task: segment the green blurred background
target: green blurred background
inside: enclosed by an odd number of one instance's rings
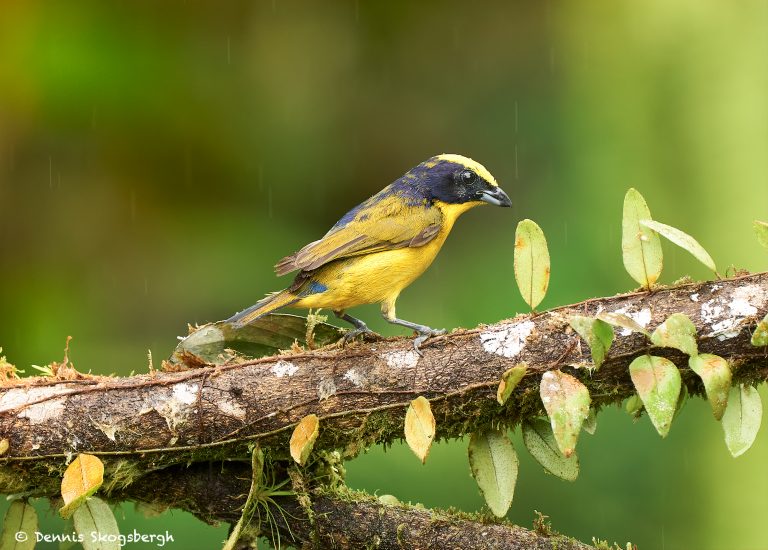
[[[221,319],[288,283],[273,276],[274,261],[322,235],[343,213],[425,158],[443,152],[465,153],[486,165],[514,200],[514,209],[473,211],[460,221],[433,267],[401,296],[398,311],[404,318],[448,328],[496,321],[526,309],[513,283],[512,255],[514,227],[523,216],[536,220],[547,234],[554,266],[546,308],[633,288],[620,259],[620,211],[624,190],[633,185],[645,195],[656,218],[694,234],[721,265],[766,270],[768,257],[751,235],[751,219],[768,219],[768,4],[765,0],[496,2],[294,2],[282,0],[212,3],[187,1],[99,2],[0,2],[0,345],[10,361],[23,368],[61,358],[66,336],[73,335],[70,356],[79,370],[123,374],[146,371],[148,348],[157,360],[167,356],[188,324]],[[731,460],[706,404],[697,400],[689,404],[663,442],[645,417],[636,425],[618,408],[600,414],[597,435],[580,440],[581,477],[572,485],[546,475],[524,452],[511,520],[530,527],[536,509],[551,516],[555,528],[589,542],[592,536],[659,549],[767,549],[768,478],[765,430],[747,455]],[[467,467],[465,442],[439,443],[424,467],[402,446],[373,450],[348,464],[349,485],[428,505],[477,510],[483,505]],[[179,511],[148,520],[124,504],[118,518],[124,531],[172,532],[176,548],[215,548],[226,535],[226,526],[210,527]],[[687,274],[702,279],[710,275],[685,253],[666,246],[665,283]],[[404,334],[380,321],[375,306],[357,311],[376,331]],[[48,511],[42,529],[55,533],[61,526]]]

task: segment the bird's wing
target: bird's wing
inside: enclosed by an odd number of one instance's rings
[[[406,247],[417,247],[425,245],[437,235],[442,227],[443,215],[439,209],[430,205],[418,205],[412,206],[396,197],[391,196],[378,200],[370,199],[351,212],[354,216],[345,224],[336,226],[320,240],[310,243],[294,254],[283,259],[274,267],[279,276],[298,269],[306,271],[312,270],[337,259]]]

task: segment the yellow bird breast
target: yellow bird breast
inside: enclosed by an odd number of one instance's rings
[[[335,261],[319,268],[311,279],[327,287],[325,291],[305,297],[294,305],[297,307],[306,308],[328,308],[336,310],[342,310],[360,305],[382,302],[396,298],[400,292],[417,278],[430,266],[440,249],[450,229],[444,227],[436,237],[424,246],[383,251]]]

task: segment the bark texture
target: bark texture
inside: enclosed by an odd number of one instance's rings
[[[198,458],[248,456],[244,444],[257,439],[262,447],[286,452],[291,429],[305,414],[318,414],[322,426],[316,449],[339,450],[347,457],[356,455],[363,447],[402,438],[402,419],[410,401],[421,394],[431,400],[439,438],[459,437],[491,419],[510,424],[544,411],[537,393],[541,374],[558,367],[575,374],[589,389],[594,404],[617,402],[634,392],[626,368],[633,358],[650,350],[646,337],[620,329],[608,357],[600,369],[590,374],[585,367],[591,363],[588,346],[569,328],[568,321],[572,314],[593,315],[600,311],[622,311],[652,330],[672,313],[683,312],[696,324],[700,350],[727,358],[736,367],[736,379],[763,380],[768,372],[766,349],[750,346],[750,330],[768,309],[768,273],[597,299],[470,330],[460,330],[427,342],[420,357],[405,338],[264,358],[242,364],[130,377],[61,381],[36,379],[34,383],[0,388],[0,439],[8,439],[6,462],[36,460],[85,452],[106,456],[156,455],[163,465]],[[504,408],[495,403],[495,392],[502,372],[522,361],[528,363],[528,372]],[[664,347],[653,352],[669,357],[680,367],[689,390],[700,394],[701,384],[688,368],[683,354]]]
[[[591,547],[568,537],[541,533],[505,523],[484,521],[448,512],[422,509],[404,505],[386,505],[371,496],[345,491],[339,493],[318,491],[309,495],[312,521],[308,520],[309,515],[296,498],[282,497],[275,499],[282,512],[273,505],[270,509],[282,541],[320,549],[331,548],[346,549],[377,548],[382,550],[421,549],[462,550],[466,549],[543,550],[583,550]],[[249,488],[250,468],[244,464],[231,464],[222,469],[199,465],[188,468],[172,467],[170,471],[151,474],[125,491],[120,497],[164,507],[170,506],[173,499],[183,502],[186,509],[205,521],[237,522]],[[264,531],[269,535],[269,528],[263,527]],[[284,520],[289,518],[290,528]]]
[[[768,349],[750,345],[751,329],[768,311],[768,273],[596,299],[435,338],[422,345],[423,357],[413,351],[411,340],[402,338],[267,357],[245,363],[119,378],[77,376],[63,369],[69,380],[42,378],[6,382],[0,392],[0,492],[56,496],[67,459],[82,451],[100,456],[106,466],[103,495],[155,502],[161,493],[168,505],[186,509],[207,520],[235,520],[250,479],[249,468],[240,475],[214,475],[223,460],[250,459],[250,447],[257,442],[274,464],[288,464],[288,441],[295,423],[312,412],[320,417],[320,434],[313,453],[320,463],[332,455],[339,461],[352,457],[368,446],[402,438],[404,413],[410,401],[421,394],[429,399],[437,420],[437,439],[463,436],[492,422],[511,426],[523,419],[544,414],[538,391],[542,373],[558,368],[577,376],[587,387],[596,407],[618,402],[634,393],[627,366],[635,357],[653,348],[645,336],[620,329],[606,360],[597,372],[586,369],[592,363],[588,347],[568,326],[572,314],[593,316],[602,311],[625,313],[651,331],[672,313],[684,313],[696,324],[699,351],[720,355],[732,363],[735,381],[758,382],[768,378]],[[457,515],[382,504],[368,497],[343,498],[343,492],[325,490],[309,476],[302,499],[285,498],[281,503],[292,515],[290,536],[311,547],[358,548],[372,543],[380,548],[581,548],[580,543],[547,537],[505,524],[495,525]],[[527,362],[528,372],[503,408],[496,401],[496,391],[502,372],[521,362]],[[652,353],[668,357],[680,367],[684,383],[692,394],[704,392],[700,379],[687,368],[687,356],[670,348],[655,348]],[[182,464],[215,462],[217,466],[184,468]]]

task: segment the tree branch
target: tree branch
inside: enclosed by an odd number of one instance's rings
[[[110,456],[156,454],[165,465],[220,456],[247,456],[246,443],[254,440],[287,456],[287,441],[293,426],[304,416],[315,412],[321,419],[321,434],[315,448],[340,451],[349,458],[370,444],[388,443],[402,437],[402,419],[409,401],[422,394],[432,401],[439,438],[459,437],[492,420],[513,424],[522,418],[544,413],[538,395],[539,376],[549,369],[562,368],[574,373],[589,389],[594,404],[614,403],[634,393],[626,368],[633,358],[650,348],[642,335],[618,333],[607,360],[596,373],[570,366],[587,366],[590,362],[589,350],[567,324],[571,314],[594,315],[601,310],[631,313],[652,329],[672,313],[686,313],[697,326],[701,351],[720,355],[732,362],[738,379],[765,380],[767,371],[766,349],[750,346],[750,329],[768,308],[768,274],[764,273],[717,281],[596,299],[471,330],[460,330],[426,342],[421,358],[405,338],[258,359],[241,364],[125,378],[107,377],[59,382],[44,378],[24,379],[19,386],[0,388],[0,437],[10,441],[5,461],[35,460],[81,452]],[[502,372],[524,360],[529,371],[504,408],[497,405],[494,394]],[[701,386],[680,353],[666,348],[653,352],[670,358],[682,368],[684,381],[694,393],[701,393]]]
[[[316,548],[356,549],[370,547],[382,550],[409,548],[468,548],[509,550],[542,549],[583,550],[591,547],[563,536],[540,533],[506,523],[451,512],[430,510],[402,504],[384,504],[369,495],[345,490],[328,491],[316,490],[310,494],[311,520],[297,498],[279,496],[269,508],[277,531],[270,533],[263,507],[261,511],[262,531],[276,541],[278,531],[282,541],[294,544],[306,544]],[[251,471],[249,465],[228,463],[225,467],[210,469],[207,464],[188,467],[172,467],[167,471],[150,474],[121,494],[112,496],[148,503],[156,507],[181,507],[207,522],[223,521],[233,523],[239,518],[249,488]]]
[[[239,364],[121,378],[99,377],[74,380],[26,379],[0,390],[0,438],[9,445],[0,465],[0,493],[30,491],[52,495],[59,491],[55,472],[63,470],[64,458],[83,451],[99,455],[106,464],[106,492],[116,494],[149,472],[176,464],[250,457],[249,446],[256,441],[275,461],[288,460],[288,440],[295,423],[312,412],[320,417],[320,434],[314,454],[339,450],[342,458],[351,458],[370,445],[391,442],[402,437],[404,413],[410,401],[420,394],[428,398],[437,421],[437,438],[460,437],[492,422],[512,426],[522,419],[545,414],[538,394],[541,374],[559,367],[575,375],[588,387],[594,406],[618,402],[635,392],[626,369],[633,358],[651,349],[645,336],[619,332],[607,359],[597,372],[588,372],[589,350],[567,324],[572,314],[594,315],[601,311],[621,311],[652,329],[672,313],[684,313],[696,324],[700,351],[724,356],[734,366],[734,381],[764,381],[768,375],[767,349],[750,346],[750,328],[768,311],[768,274],[764,273],[596,299],[471,330],[460,330],[426,342],[421,358],[405,338],[263,358]],[[501,373],[522,361],[528,364],[528,372],[504,407],[494,400]],[[330,508],[344,510],[345,518],[382,514],[382,504],[327,502],[319,492],[311,505],[326,514]],[[691,393],[703,393],[701,382],[688,368],[685,355],[664,347],[653,352],[667,357],[680,366],[684,382]],[[421,512],[384,510],[389,525],[420,525]],[[341,518],[327,529],[338,536]]]

